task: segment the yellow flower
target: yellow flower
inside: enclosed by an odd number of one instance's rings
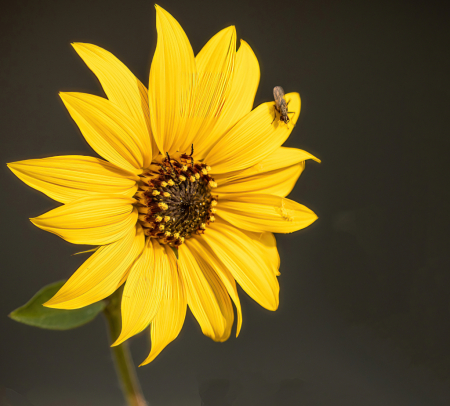
[[[286,94],[292,116],[289,124],[274,119],[274,102],[265,103],[252,110],[260,75],[258,61],[249,45],[243,40],[237,52],[235,27],[229,27],[216,34],[195,57],[187,37],[177,21],[166,11],[156,5],[158,41],[150,72],[149,90],[112,54],[92,44],[73,43],[76,51],[101,82],[107,98],[81,93],[62,93],[61,98],[88,143],[103,159],[81,156],[62,156],[11,163],[9,167],[20,179],[64,205],[31,220],[37,226],[75,244],[88,244],[100,246],[45,306],[62,309],[76,309],[106,298],[125,282],[122,300],[122,331],[114,346],[142,331],[150,324],[152,346],[150,354],[143,364],[149,363],[180,333],[188,304],[204,334],[216,341],[224,341],[229,337],[234,319],[233,301],[237,311],[237,336],[243,323],[235,281],[265,309],[276,310],[278,303],[279,257],[273,232],[288,233],[304,228],[318,218],[310,209],[286,198],[304,168],[306,159],[317,159],[305,151],[281,146],[292,131],[300,112],[299,93]]]

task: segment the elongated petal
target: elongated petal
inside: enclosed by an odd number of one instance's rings
[[[160,307],[156,316],[151,323],[151,351],[149,355],[140,366],[147,364],[154,360],[165,347],[177,337],[183,325],[185,319],[187,304],[185,289],[179,276],[177,268],[177,260],[170,247],[164,246],[166,255],[162,257],[161,261],[168,261],[169,265],[170,273],[169,279],[167,285],[164,290]]]
[[[221,199],[232,199],[236,193],[249,193],[270,194],[283,197],[287,196],[293,189],[300,175],[304,169],[305,163],[304,162],[282,169],[269,172],[263,174],[246,177],[238,178],[214,190],[214,193],[217,193]]]
[[[122,110],[109,100],[94,95],[79,93],[61,93],[60,95],[64,103],[86,140],[97,153],[115,165],[125,170],[135,174],[141,173],[143,168],[145,146],[137,135],[139,131],[135,124]]]
[[[310,159],[320,163],[320,160],[309,153],[303,150],[295,148],[279,147],[274,152],[252,167],[238,174],[241,175],[249,176],[273,171],[291,166]]]
[[[184,139],[180,140],[180,150],[184,151],[190,148],[190,143],[193,142],[196,152],[196,157],[200,158],[197,148],[201,150],[202,146],[211,142],[210,138],[212,129],[218,122],[224,112],[225,105],[228,101],[231,88],[234,71],[236,51],[236,34],[235,27],[232,26],[222,30],[210,39],[196,57],[198,78],[195,98],[190,115],[190,121],[189,136]]]
[[[182,28],[172,16],[159,6],[156,6],[156,23],[158,35],[157,45],[151,66],[149,84],[149,101],[151,128],[157,145],[162,154],[175,152],[178,148],[177,141],[184,140],[188,131],[188,119],[194,97],[196,82],[196,66],[193,52],[188,39]]]
[[[267,231],[279,233],[290,233],[306,227],[315,221],[317,217],[310,209],[292,200],[273,195],[255,194],[248,194],[244,195],[230,195],[230,200],[220,200],[220,205],[217,206],[217,214],[235,226],[246,230],[258,232]]]
[[[196,259],[199,266],[203,273],[211,273],[210,267],[218,275],[222,283],[236,306],[237,312],[237,322],[236,337],[239,335],[242,324],[242,311],[240,302],[236,287],[235,280],[230,272],[211,250],[208,245],[202,243],[202,237],[193,236],[195,237],[187,240],[186,239],[186,244]],[[227,326],[231,331],[231,324],[228,322]],[[229,335],[228,331],[225,332]]]
[[[321,162],[317,158],[305,151],[293,148],[280,147],[259,163],[247,169],[232,173],[220,174],[215,177],[218,187],[213,191],[220,195],[224,193],[255,193],[272,194],[283,197],[290,193],[305,166],[304,161],[308,159],[312,159]]]
[[[53,199],[62,203],[67,203],[74,200],[91,195],[106,194],[117,194],[132,197],[138,188],[133,175],[122,170],[109,162],[94,157],[78,156],[57,156],[43,159],[35,159],[20,161],[8,164],[12,172],[28,185],[44,193]]]
[[[206,233],[201,237],[203,245],[209,252],[214,254],[230,272],[246,293],[262,306],[269,310],[276,310],[279,302],[279,285],[273,267],[273,262],[256,251],[251,234],[247,234],[224,221],[219,220],[209,226]],[[196,239],[200,239],[200,237],[193,237]]]
[[[144,235],[141,227],[138,225],[123,238],[111,244],[101,247],[88,259],[84,262],[81,266],[69,279],[57,293],[54,297],[43,305],[47,307],[62,309],[75,309],[83,307],[103,299],[113,293],[125,280],[131,265],[140,254],[144,245]]]
[[[129,234],[134,227],[136,223],[138,215],[137,209],[132,206],[134,199],[127,197],[122,197],[114,195],[98,195],[79,199],[52,210],[38,217],[30,219],[37,227],[55,234],[69,242],[76,244],[83,244],[102,245],[111,243],[124,237]]]
[[[280,257],[278,251],[275,237],[273,233],[269,232],[263,232],[259,233],[240,230],[252,239],[252,243],[255,247],[255,249],[259,250],[263,258],[264,258],[271,264],[271,268],[276,276],[280,275],[279,269],[280,267]]]
[[[225,289],[218,276],[214,273],[210,267],[200,268],[195,257],[185,243],[179,249],[179,267],[183,282],[186,289],[188,304],[192,312],[199,323],[203,333],[215,341],[223,341],[227,339],[230,333],[234,317],[230,299]]]
[[[122,321],[122,328],[121,333],[113,345],[117,345],[146,328],[156,315],[160,306],[163,294],[168,285],[171,281],[170,274],[170,266],[164,248],[160,245],[156,239],[148,238],[142,254],[133,266],[127,278],[122,297],[121,307]]]
[[[139,137],[144,148],[143,152],[144,160],[143,167],[149,167],[152,157],[151,131],[149,117],[147,89],[131,72],[126,66],[111,53],[95,45],[84,43],[73,43],[72,45],[78,54],[97,77],[101,84],[109,100],[118,106],[123,112],[127,114],[135,120],[136,126],[139,130],[134,136]]]
[[[208,154],[205,159],[212,168],[211,174],[217,174],[245,169],[257,164],[282,145],[289,136],[297,121],[300,111],[300,97],[298,93],[288,93],[285,98],[288,103],[288,111],[294,113],[289,115],[291,121],[287,124],[279,121],[277,117],[274,121],[274,102],[263,103],[244,117],[221,138],[219,140]]]
[[[258,61],[252,49],[245,41],[241,40],[241,45],[236,54],[236,59],[231,88],[215,125],[208,135],[204,143],[195,146],[195,154],[198,159],[204,157],[220,138],[243,117],[252,110],[253,105],[260,78],[260,70]]]

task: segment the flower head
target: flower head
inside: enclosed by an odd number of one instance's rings
[[[63,205],[31,220],[37,226],[75,244],[89,244],[100,246],[45,306],[63,309],[79,308],[108,297],[125,282],[122,300],[122,332],[114,344],[118,344],[143,330],[150,324],[152,349],[144,364],[153,360],[167,344],[176,338],[183,324],[188,304],[205,335],[218,342],[229,338],[234,319],[233,301],[237,311],[237,336],[242,324],[241,308],[236,288],[236,281],[259,305],[274,311],[278,305],[279,258],[273,233],[289,233],[308,226],[317,218],[311,210],[287,198],[304,168],[306,159],[317,159],[305,151],[281,146],[291,133],[300,112],[299,93],[287,93],[286,98],[292,116],[289,124],[274,119],[274,102],[265,103],[252,110],[260,75],[258,61],[249,45],[243,40],[237,52],[235,27],[226,28],[214,36],[195,57],[188,39],[178,23],[169,13],[157,6],[158,41],[151,67],[148,89],[112,54],[94,45],[77,43],[72,45],[103,85],[107,98],[81,93],[62,93],[61,98],[88,143],[103,159],[81,156],[62,156],[11,163],[9,167],[20,179]]]

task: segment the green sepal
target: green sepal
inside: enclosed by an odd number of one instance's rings
[[[16,321],[29,325],[45,329],[58,330],[66,330],[75,328],[83,325],[91,321],[105,308],[106,304],[104,300],[79,309],[69,310],[57,309],[44,307],[42,304],[46,302],[55,295],[58,290],[62,287],[65,281],[58,281],[44,287],[35,294],[26,304],[11,312],[8,316]]]
[[[172,249],[178,261],[179,257],[178,248],[174,247],[171,246]]]

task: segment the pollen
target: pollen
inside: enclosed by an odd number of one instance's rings
[[[161,210],[165,210],[164,211],[168,209],[168,205],[166,203],[162,202],[160,202],[159,204],[158,202],[158,206]]]
[[[156,157],[149,167],[143,172],[135,198],[139,199],[136,204],[139,214],[139,221],[144,230],[145,235],[157,239],[160,243],[167,244],[173,247],[178,247],[195,234],[203,234],[210,223],[215,221],[214,215],[217,210],[212,207],[217,205],[217,197],[211,195],[211,189],[218,185],[208,173],[211,167],[201,162],[195,161],[192,155],[178,153],[172,157],[168,154]]]
[[[282,203],[280,209],[279,208],[282,217],[287,221],[291,222],[295,219],[294,218],[290,213],[290,209],[289,211],[285,206],[285,203],[283,198]]]

